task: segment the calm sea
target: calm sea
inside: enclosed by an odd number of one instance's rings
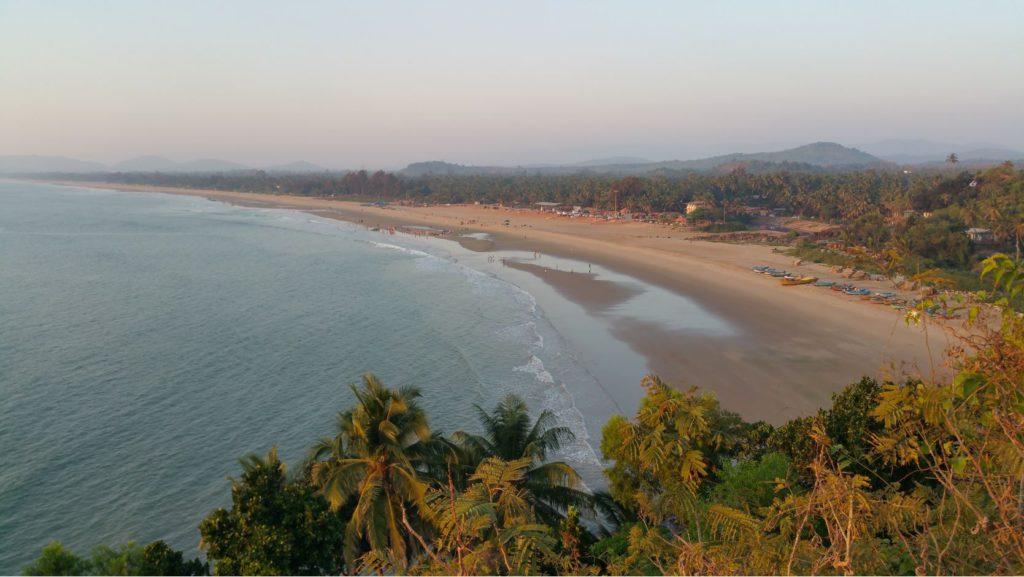
[[[352,402],[348,385],[372,370],[387,384],[420,386],[434,428],[447,432],[477,426],[472,404],[491,406],[509,391],[523,396],[534,410],[550,409],[581,438],[565,455],[593,480],[599,477],[586,426],[569,390],[585,390],[594,379],[565,350],[560,336],[528,293],[507,282],[463,265],[434,242],[388,235],[299,212],[236,207],[192,197],[0,182],[0,573],[16,573],[54,538],[84,554],[95,544],[162,539],[192,555],[197,554],[198,522],[214,508],[229,503],[228,475],[238,475],[237,458],[277,445],[287,463],[297,465],[315,438],[332,433],[335,413]]]

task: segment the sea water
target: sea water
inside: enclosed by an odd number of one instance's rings
[[[199,522],[209,511],[230,504],[228,476],[239,475],[238,458],[277,446],[286,463],[297,467],[316,438],[334,433],[335,414],[353,403],[350,385],[371,370],[388,386],[418,386],[433,427],[448,433],[461,429],[479,432],[474,405],[490,408],[509,392],[525,398],[534,414],[550,409],[578,438],[561,456],[581,470],[589,484],[601,483],[594,434],[607,414],[585,421],[570,391],[585,391],[591,407],[603,393],[593,377],[581,366],[530,294],[503,280],[464,265],[438,242],[382,233],[295,211],[236,207],[199,198],[0,181],[0,573],[16,573],[54,538],[83,554],[94,545],[161,539],[196,556]]]

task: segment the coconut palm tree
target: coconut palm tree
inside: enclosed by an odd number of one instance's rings
[[[464,492],[456,493],[453,487],[432,489],[427,499],[431,516],[438,528],[437,550],[446,554],[442,557],[432,554],[424,574],[507,574],[512,575],[535,574],[541,572],[540,558],[553,556],[555,541],[552,528],[540,522],[530,502],[529,493],[524,487],[525,478],[533,464],[531,457],[507,461],[492,456],[481,462],[470,478],[470,483]]]
[[[484,435],[475,435],[460,431],[452,436],[476,464],[493,457],[510,462],[529,458],[530,466],[516,484],[526,491],[528,500],[542,520],[554,525],[570,505],[591,510],[590,496],[577,488],[581,483],[579,474],[569,465],[561,461],[545,462],[550,453],[575,440],[575,436],[567,427],[555,426],[555,416],[549,411],[543,411],[532,424],[526,403],[519,397],[509,394],[490,413],[476,405]]]
[[[437,437],[431,434],[426,415],[415,400],[421,395],[418,389],[410,387],[393,390],[386,387],[372,374],[365,374],[361,388],[351,385],[357,402],[354,408],[338,413],[337,436],[320,440],[312,449],[309,469],[311,482],[327,500],[334,511],[352,501],[354,508],[345,533],[345,555],[350,568],[367,548],[379,558],[388,558],[393,567],[401,571],[422,539],[419,535],[423,527],[420,514],[424,510],[427,485],[422,476],[428,461],[438,455]]]

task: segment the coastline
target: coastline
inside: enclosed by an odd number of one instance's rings
[[[667,317],[664,323],[638,318],[616,318],[611,328],[612,334],[648,360],[648,368],[683,390],[695,386],[715,392],[724,406],[750,420],[762,419],[777,424],[828,405],[832,393],[864,376],[898,379],[905,375],[941,379],[947,372],[935,364],[950,341],[941,327],[908,326],[897,312],[814,286],[781,287],[775,279],[749,273],[750,266],[765,264],[827,278],[839,278],[821,265],[805,264],[795,268],[792,258],[758,245],[737,245],[699,241],[662,225],[574,220],[528,211],[486,209],[478,206],[372,207],[331,199],[86,182],[52,182],[60,185],[192,195],[243,206],[292,209],[372,227],[427,226],[455,231],[459,236],[446,237],[475,252],[529,251],[597,265],[686,297],[736,327],[739,334],[725,336],[675,329]],[[581,269],[570,272],[544,267],[542,259],[538,264],[516,263],[513,267],[540,278],[565,297],[596,315],[629,299],[633,294],[628,287],[594,278]],[[887,282],[857,282],[869,288],[891,290]],[[460,236],[472,233],[487,233],[487,239]]]

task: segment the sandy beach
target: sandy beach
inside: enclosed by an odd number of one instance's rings
[[[530,210],[493,209],[479,206],[373,207],[333,199],[112,184],[75,182],[56,184],[194,195],[245,206],[290,208],[373,227],[426,226],[453,231],[449,237],[472,251],[531,251],[598,265],[685,296],[739,329],[739,334],[726,337],[680,331],[665,323],[627,319],[617,320],[611,332],[648,360],[649,369],[681,388],[697,386],[714,392],[725,407],[749,419],[762,419],[776,424],[829,405],[831,394],[864,375],[897,379],[907,376],[942,379],[947,373],[940,364],[949,341],[943,321],[928,321],[927,326],[909,326],[900,312],[815,286],[781,287],[777,279],[751,273],[750,267],[762,264],[840,281],[840,277],[819,264],[802,264],[765,246],[728,244],[694,240],[692,236],[663,225],[565,218]],[[579,270],[552,270],[541,261],[508,264],[543,279],[562,295],[597,314],[632,297],[632,288],[594,278],[582,264]],[[880,290],[893,290],[888,281],[856,281],[857,286]],[[466,238],[469,233],[488,233]]]

